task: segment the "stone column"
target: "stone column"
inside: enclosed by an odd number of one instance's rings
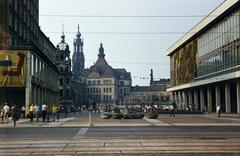
[[[205,109],[205,103],[204,90],[202,89],[200,89],[200,110],[203,112]]]
[[[198,98],[199,100],[198,90],[194,90],[194,106],[193,106],[195,111],[196,108],[198,110],[199,109],[199,105]]]
[[[31,76],[31,62],[29,61],[30,59],[30,53],[28,53],[27,56],[27,68],[25,69],[28,69],[26,75],[26,80],[25,95],[25,115],[26,117],[29,112],[29,109],[30,105],[32,102],[32,88],[30,76]]]
[[[225,85],[225,103],[226,113],[231,113],[231,98],[230,85],[231,84],[227,83]]]
[[[216,107],[217,109],[217,105],[221,105],[221,99],[220,86],[216,86],[215,90],[216,98],[216,105],[215,103]]]
[[[236,86],[237,90],[237,113],[240,114],[240,79],[235,80],[237,81],[236,85],[238,86]]]
[[[212,112],[212,95],[211,88],[208,88],[207,91],[207,96],[208,106],[207,104],[208,108],[208,112]]]

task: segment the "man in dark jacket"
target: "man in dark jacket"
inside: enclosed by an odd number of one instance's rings
[[[16,126],[16,122],[18,119],[19,115],[18,114],[18,110],[16,106],[17,105],[13,105],[12,109],[11,110],[12,119],[14,124],[14,128]]]

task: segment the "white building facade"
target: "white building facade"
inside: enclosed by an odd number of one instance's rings
[[[239,0],[226,0],[178,41],[168,49],[168,56],[170,56],[171,62],[171,85],[167,91],[172,93],[172,100],[175,101],[180,109],[185,109],[186,107],[193,106],[193,109],[202,111],[215,112],[217,105],[221,105],[222,111],[228,113],[236,113],[240,114],[240,6]]]

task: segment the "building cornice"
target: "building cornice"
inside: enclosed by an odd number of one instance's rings
[[[167,50],[168,56],[170,56],[172,55],[180,48],[190,40],[196,36],[205,28],[210,24],[212,23],[228,10],[235,5],[237,5],[238,2],[239,4],[239,0],[225,0],[223,3],[214,10],[207,16],[196,25],[188,32],[176,42],[168,49]]]

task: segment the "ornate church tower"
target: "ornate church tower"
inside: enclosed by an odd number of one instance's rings
[[[69,46],[65,41],[65,36],[63,31],[61,38],[61,42],[57,45],[57,53],[56,64],[60,72],[59,78],[60,88],[60,99],[59,103],[63,106],[72,106],[73,102],[72,103],[71,85],[72,74],[71,73],[71,63]]]
[[[78,31],[76,35],[76,38],[74,39],[73,50],[72,65],[73,63],[72,72],[72,84],[73,82],[72,88],[73,102],[75,107],[82,107],[82,105],[86,103],[86,95],[85,85],[83,79],[84,70],[85,66],[84,67],[85,61],[83,49],[83,39],[81,38],[81,34],[79,30],[79,24],[78,26]]]
[[[85,61],[83,49],[83,38],[81,38],[81,34],[79,30],[79,24],[78,26],[78,31],[76,35],[76,38],[74,40],[73,59],[72,57],[73,65],[73,70],[72,68],[73,75],[73,79],[74,81],[78,81],[82,78],[84,69],[85,68],[84,63],[85,65]]]

